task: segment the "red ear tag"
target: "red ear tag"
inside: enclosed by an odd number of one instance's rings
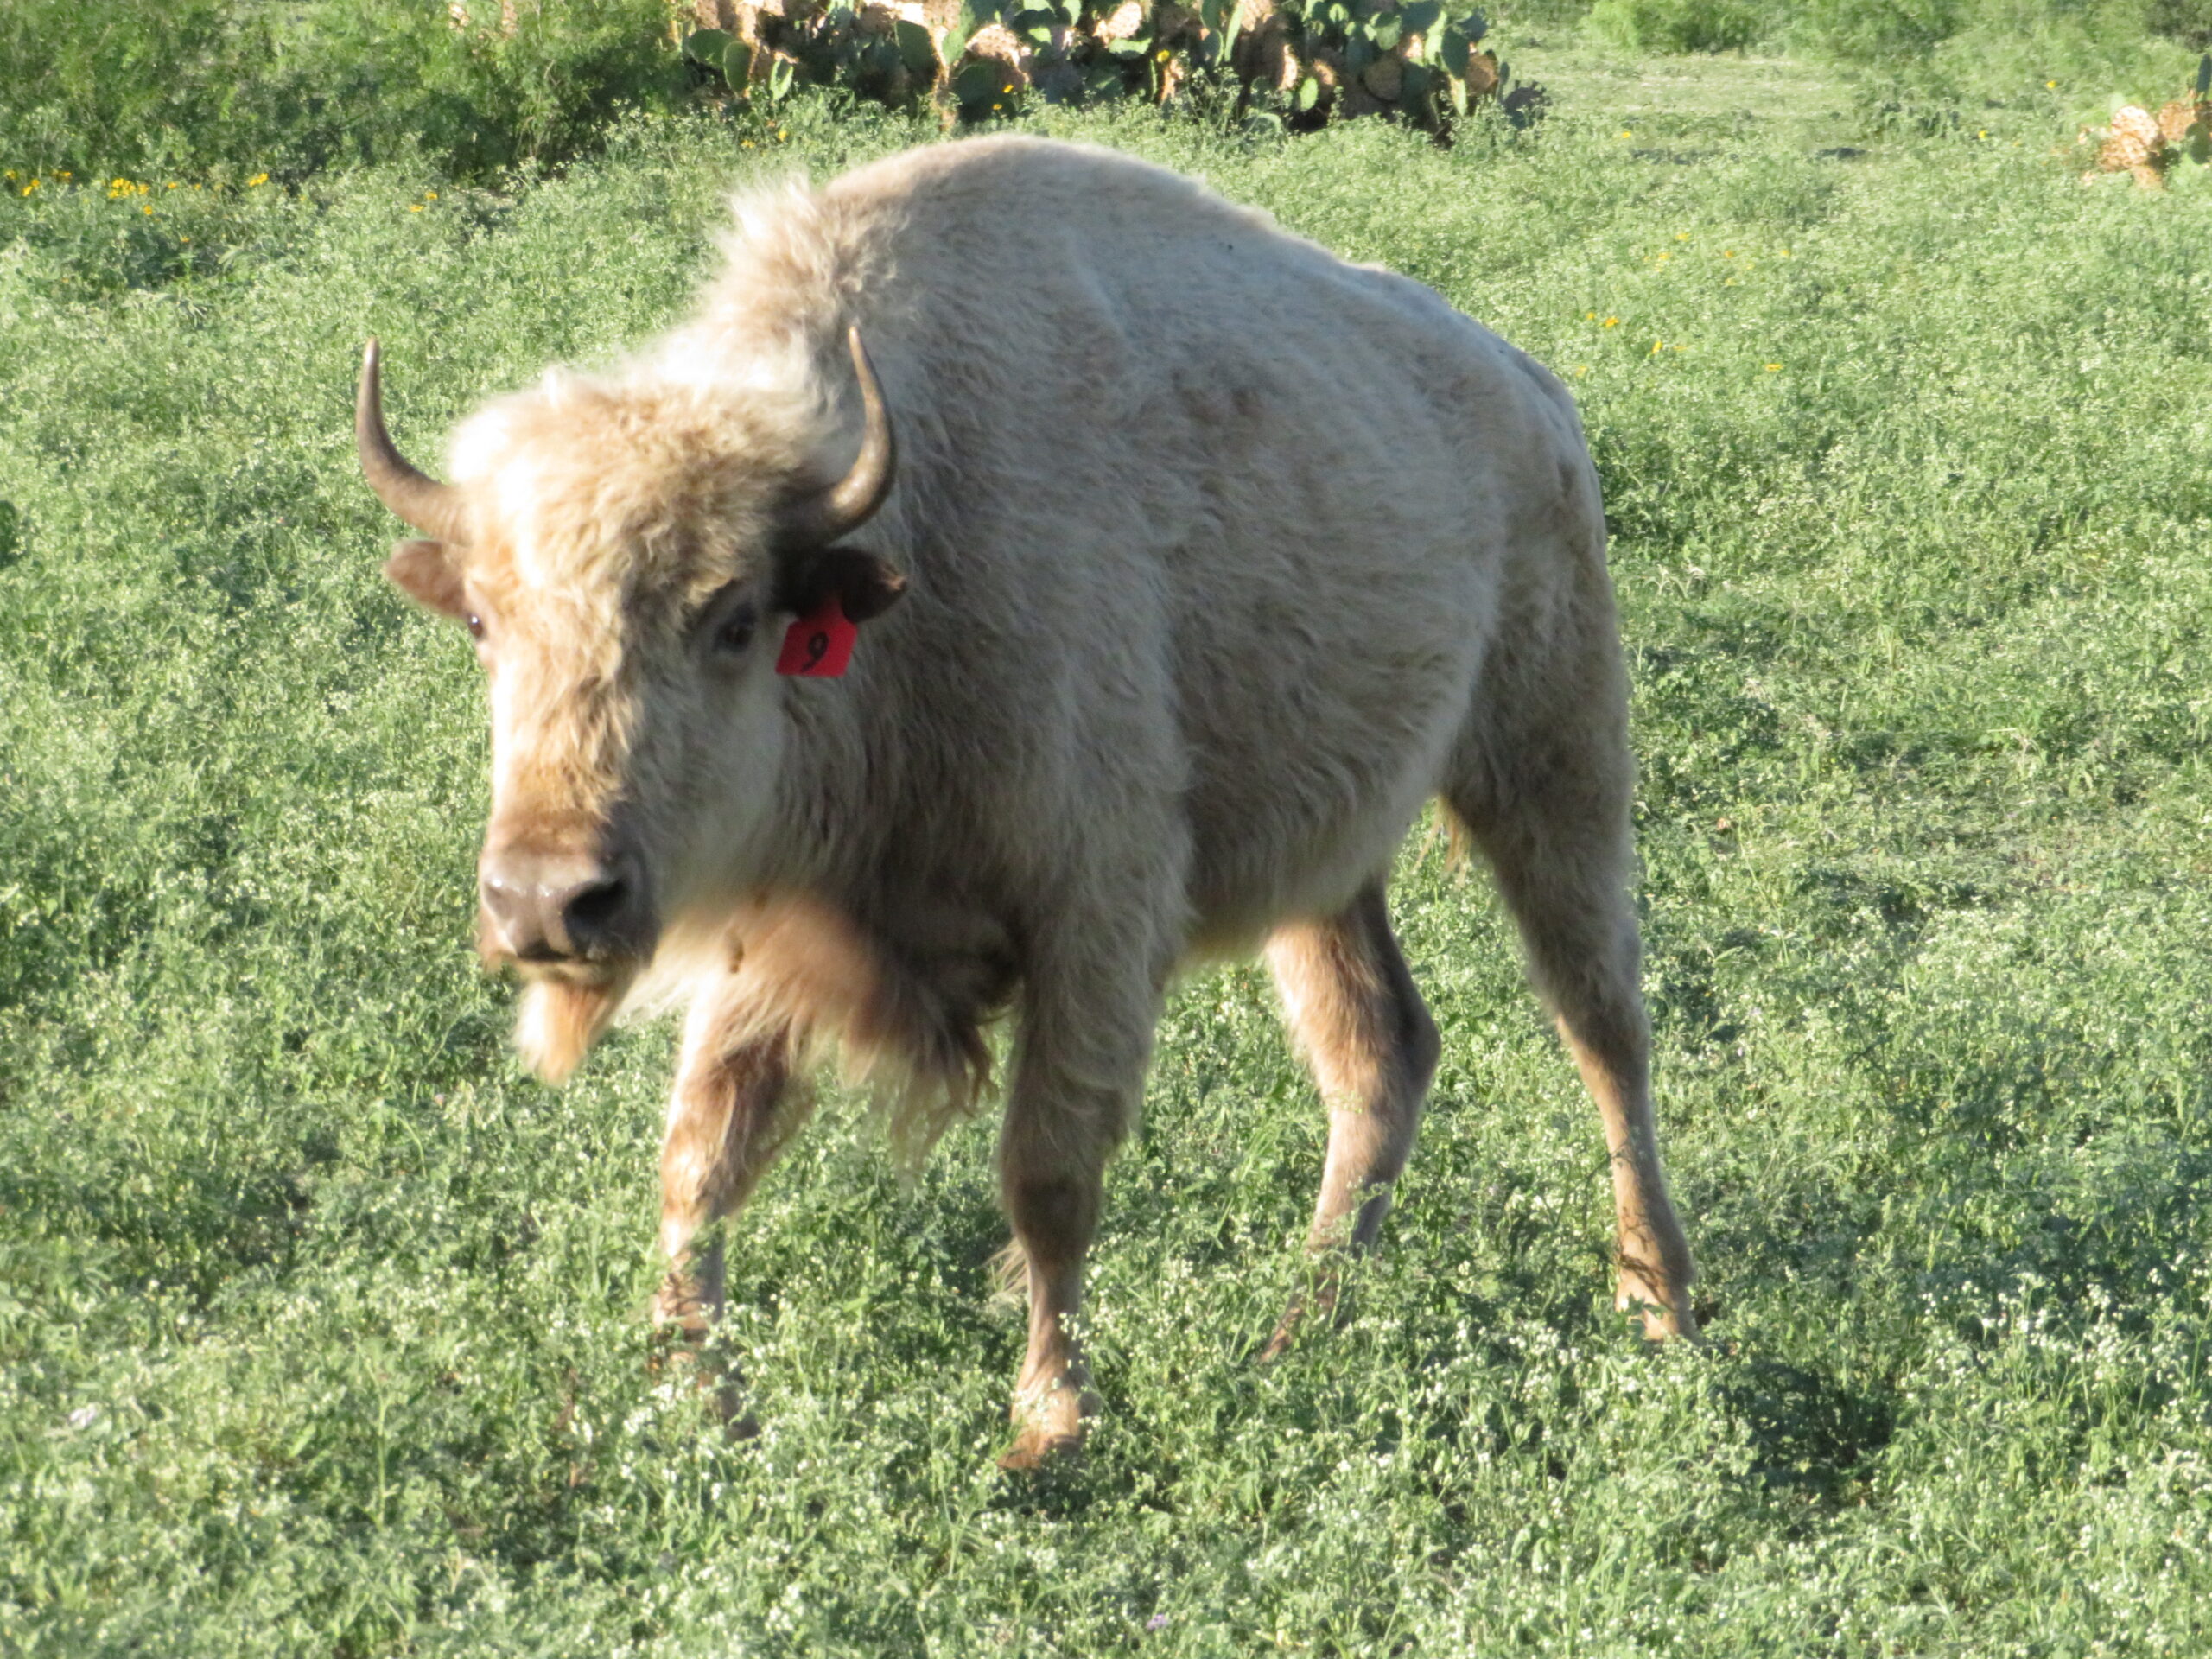
[[[778,675],[835,678],[845,673],[857,635],[857,626],[845,616],[839,594],[833,590],[809,613],[792,621],[785,635],[776,665]]]

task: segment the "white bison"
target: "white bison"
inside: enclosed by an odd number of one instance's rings
[[[893,1089],[895,1123],[919,1145],[985,1083],[984,1024],[1009,1007],[1017,1020],[997,1156],[1031,1306],[1009,1467],[1075,1447],[1093,1410],[1074,1325],[1108,1159],[1136,1113],[1164,989],[1180,963],[1262,946],[1331,1114],[1313,1245],[1323,1252],[1370,1244],[1413,1142],[1439,1039],[1389,927],[1384,891],[1395,847],[1427,799],[1437,795],[1489,862],[1605,1123],[1618,1213],[1618,1298],[1654,1334],[1693,1333],[1690,1254],[1665,1188],[1653,1125],[1630,877],[1631,764],[1599,491],[1570,397],[1547,371],[1410,280],[1346,263],[1168,172],[1094,149],[1003,137],[918,149],[834,181],[743,199],[726,264],[693,319],[608,374],[559,372],[476,412],[456,434],[448,484],[411,467],[385,434],[373,342],[360,381],[357,442],[370,484],[418,532],[386,568],[410,595],[466,623],[489,677],[493,801],[480,861],[480,950],[529,982],[517,1041],[542,1076],[561,1078],[625,1006],[689,1006],[662,1161],[667,1277],[656,1314],[696,1340],[721,1306],[721,1259],[695,1233],[741,1203],[804,1117],[808,1056],[827,1043]]]

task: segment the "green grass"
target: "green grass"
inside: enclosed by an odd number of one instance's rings
[[[563,1093],[522,1078],[502,1047],[511,996],[466,951],[486,744],[469,652],[378,577],[391,526],[353,474],[346,416],[358,340],[383,334],[397,435],[424,454],[465,407],[561,358],[601,358],[668,319],[703,270],[724,186],[790,165],[709,126],[632,125],[572,175],[496,195],[387,171],[324,178],[311,194],[46,190],[0,208],[0,1648],[34,1654],[885,1653],[2190,1654],[2212,1637],[2212,826],[2207,620],[2212,614],[2212,191],[2082,188],[2033,110],[1978,138],[1878,143],[1712,95],[1705,112],[1563,111],[1533,141],[1437,152],[1377,126],[1260,145],[1141,118],[1058,124],[1194,170],[1341,251],[1423,278],[1572,378],[1607,481],[1636,694],[1649,971],[1669,1160],[1720,1317],[1712,1350],[1649,1351],[1608,1308],[1609,1204],[1596,1120],[1529,997],[1486,888],[1416,840],[1393,901],[1446,1040],[1433,1110],[1382,1257],[1357,1277],[1350,1324],[1266,1371],[1250,1363],[1296,1273],[1323,1126],[1252,970],[1182,987],[1094,1264],[1089,1335],[1110,1412],[1081,1471],[1033,1484],[995,1472],[1020,1323],[991,1297],[988,1127],[963,1128],[904,1187],[857,1105],[826,1115],[730,1232],[734,1345],[753,1382],[760,1438],[732,1444],[647,1363],[656,1141],[670,1033],[622,1034]],[[795,123],[790,148],[823,171],[911,139],[896,128]]]

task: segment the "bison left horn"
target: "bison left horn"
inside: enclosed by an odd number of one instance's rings
[[[356,419],[357,448],[363,472],[375,493],[397,516],[425,536],[442,542],[462,543],[467,541],[466,501],[459,491],[423,474],[400,454],[385,428],[381,409],[378,341],[372,337],[365,344],[357,399]]]
[[[848,474],[836,484],[786,508],[779,528],[781,545],[795,552],[825,547],[862,524],[878,511],[892,486],[896,466],[896,443],[880,384],[855,326],[848,329],[848,342],[863,403],[864,429],[861,449]]]

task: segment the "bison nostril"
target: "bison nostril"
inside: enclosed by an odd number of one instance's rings
[[[543,928],[528,890],[516,882],[488,877],[481,882],[480,890],[482,905],[512,951],[518,956],[528,956],[543,948]]]
[[[599,860],[557,854],[487,861],[480,878],[481,904],[505,954],[528,964],[601,960],[633,948],[642,913],[640,885],[627,868],[610,872]]]
[[[630,888],[621,879],[612,879],[586,886],[570,896],[564,908],[564,918],[569,937],[582,949],[601,942],[617,927],[626,905]]]

